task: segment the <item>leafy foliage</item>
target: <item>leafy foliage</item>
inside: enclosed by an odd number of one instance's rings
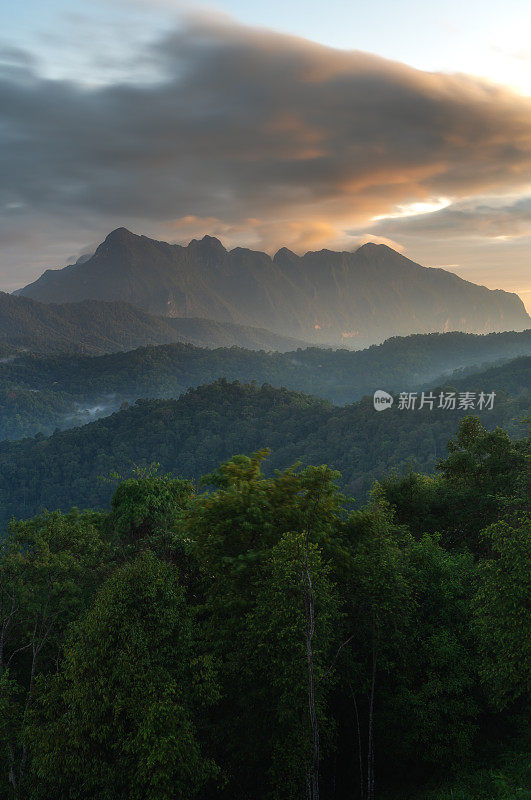
[[[511,441],[502,430],[488,431],[469,418],[463,419],[435,478],[413,474],[380,483],[366,506],[353,510],[338,491],[339,474],[322,465],[265,472],[267,451],[233,457],[206,476],[202,489],[147,467],[118,485],[107,513],[58,512],[11,525],[1,550],[0,797],[36,800],[156,800],[301,800],[315,776],[322,800],[345,799],[515,800],[527,796],[523,732],[529,720],[524,698],[528,681],[528,591],[530,528],[526,507],[529,440]],[[480,509],[468,519],[458,508],[466,487],[469,504]]]
[[[39,732],[35,732],[35,772],[47,785],[48,796],[62,797],[145,800],[189,800],[213,771],[213,764],[203,757],[197,738],[194,717],[206,702],[216,697],[215,679],[194,652],[192,618],[174,570],[147,552],[116,571],[101,588],[90,611],[80,620],[67,643],[61,671],[51,680],[41,696],[41,708],[36,713],[36,720],[44,719]]]

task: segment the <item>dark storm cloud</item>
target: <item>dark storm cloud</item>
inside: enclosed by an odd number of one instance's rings
[[[72,82],[42,79],[29,59],[13,53],[4,62],[0,78],[0,212],[4,231],[9,229],[12,216],[48,214],[108,219],[167,222],[177,234],[192,221],[210,220],[210,227],[239,232],[252,228],[264,246],[280,243],[312,244],[322,239],[329,241],[348,224],[359,224],[400,204],[445,194],[459,199],[475,194],[514,192],[531,182],[531,99],[467,76],[426,73],[369,54],[336,50],[285,35],[224,24],[190,24],[152,46],[142,57],[158,66],[159,80],[148,85],[126,83],[88,88]]]

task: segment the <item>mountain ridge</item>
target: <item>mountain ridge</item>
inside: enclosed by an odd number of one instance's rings
[[[311,251],[299,256],[283,246],[272,257],[263,252],[240,247],[228,251],[218,238],[210,236],[191,240],[188,245],[171,244],[118,228],[110,233],[98,247],[92,257],[59,270],[47,270],[40,278],[15,293],[44,302],[77,302],[87,299],[128,302],[156,315],[172,317],[196,317],[268,329],[279,334],[311,342],[359,347],[382,341],[391,336],[457,330],[479,333],[528,328],[531,321],[520,298],[515,294],[479,286],[441,268],[424,267],[383,244],[366,243],[354,252],[325,250]]]

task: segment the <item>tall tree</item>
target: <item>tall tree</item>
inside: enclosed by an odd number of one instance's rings
[[[197,734],[197,725],[202,709],[217,697],[217,688],[209,660],[199,656],[195,649],[193,620],[175,569],[147,551],[113,573],[99,592],[94,605],[74,629],[66,645],[61,670],[43,689],[32,732],[36,754],[36,770],[46,797],[112,800],[189,800],[215,771],[213,763],[202,753]]]
[[[3,688],[2,702],[5,718],[10,722],[0,728],[2,743],[1,763],[3,773],[8,775],[14,798],[25,797],[28,771],[31,767],[31,750],[26,734],[26,726],[35,695],[37,677],[54,672],[62,645],[65,630],[87,606],[95,590],[109,569],[112,559],[112,551],[100,536],[101,516],[93,513],[82,514],[74,510],[66,515],[58,512],[11,524],[7,538],[0,545],[0,678]]]
[[[273,797],[300,798],[309,774],[317,787],[319,752],[314,748],[325,686],[314,688],[336,632],[328,621],[334,606],[332,586],[327,578],[326,553],[339,517],[341,501],[334,484],[336,474],[325,468],[291,469],[266,479],[259,468],[265,452],[252,457],[235,457],[207,479],[218,489],[199,497],[190,512],[187,534],[192,541],[205,581],[205,604],[202,612],[207,645],[223,663],[223,698],[217,723],[220,758],[228,773],[231,796],[254,796],[262,790],[264,773],[270,776],[269,791]],[[312,585],[311,613],[309,607],[308,576]],[[310,634],[312,667],[308,662],[308,638]],[[310,685],[314,686],[313,699],[308,696]]]

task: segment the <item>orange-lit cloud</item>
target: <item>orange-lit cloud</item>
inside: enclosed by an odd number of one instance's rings
[[[365,240],[382,241],[407,249],[413,240],[426,252],[431,239],[477,235],[514,237],[527,232],[526,211],[515,203],[486,210],[473,198],[523,194],[531,185],[531,98],[469,76],[428,73],[366,53],[341,51],[271,31],[250,29],[221,20],[211,24],[203,20],[186,25],[152,46],[142,57],[157,65],[157,81],[101,86],[88,90],[69,82],[43,80],[29,60],[13,58],[0,76],[0,106],[4,118],[0,133],[0,241],[10,239],[3,283],[15,280],[8,272],[28,260],[28,226],[41,232],[37,238],[50,260],[56,251],[47,244],[65,227],[80,238],[80,246],[122,224],[161,238],[184,239],[210,232],[232,245],[240,244],[272,250],[283,244],[299,251],[324,247],[352,249]],[[447,199],[449,207],[427,214],[397,218],[397,209],[433,204],[439,198]],[[463,263],[455,253],[445,255],[439,246],[427,262]]]

